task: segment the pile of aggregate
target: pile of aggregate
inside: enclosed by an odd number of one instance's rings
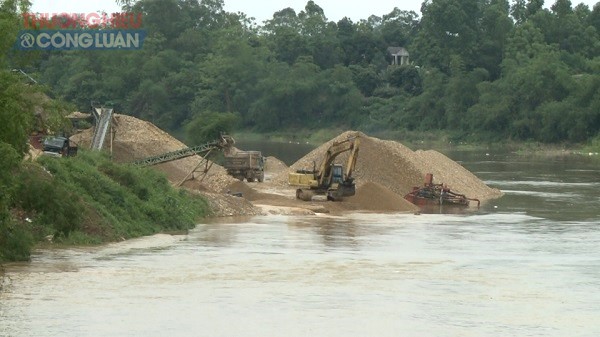
[[[301,169],[311,169],[319,166],[328,148],[335,142],[358,136],[360,143],[355,170],[353,174],[358,188],[365,194],[382,193],[380,187],[387,189],[402,197],[411,191],[416,186],[422,186],[426,173],[432,173],[434,177],[434,183],[443,183],[455,193],[465,194],[469,198],[479,199],[483,202],[501,196],[503,192],[488,186],[476,176],[461,165],[442,154],[433,150],[421,151],[423,150],[414,151],[400,143],[395,141],[378,139],[356,131],[346,131],[318,147],[291,165],[288,170],[279,174],[273,178],[273,183],[287,186],[288,173]],[[370,209],[376,207],[377,199],[369,201],[366,197],[361,208]],[[348,151],[336,158],[335,163],[346,165],[348,158]],[[379,185],[365,185],[368,183],[375,183]],[[375,191],[376,187],[380,191]]]

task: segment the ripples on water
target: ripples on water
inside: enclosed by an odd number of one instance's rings
[[[570,335],[592,336],[599,332],[599,255],[600,233],[590,222],[555,222],[521,213],[511,214],[498,212],[467,215],[388,215],[354,214],[346,218],[266,216],[237,223],[218,222],[201,225],[186,236],[159,235],[93,249],[41,251],[30,265],[9,268],[11,283],[0,296],[0,335],[17,336],[107,336],[205,335],[210,336],[370,336],[425,336]]]
[[[0,336],[427,336],[600,336],[600,250],[597,182],[585,183],[596,171],[585,168],[579,173],[541,170],[517,174],[491,170],[473,163],[474,170],[491,185],[503,189],[506,195],[469,214],[352,214],[346,217],[319,216],[315,217],[269,216],[240,219],[219,219],[200,225],[186,236],[159,235],[93,248],[39,251],[30,264],[8,266],[8,283],[0,294]]]

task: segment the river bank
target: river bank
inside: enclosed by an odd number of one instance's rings
[[[571,144],[567,143],[557,144],[547,144],[536,142],[519,142],[505,139],[501,142],[467,141],[453,141],[451,136],[446,132],[397,131],[387,130],[383,131],[369,132],[368,135],[382,139],[400,142],[413,150],[424,149],[435,149],[441,152],[461,150],[471,150],[484,149],[509,151],[524,155],[529,155],[553,157],[557,157],[573,155],[578,156],[600,156],[600,140],[594,140],[588,143],[580,144]],[[238,141],[251,143],[264,142],[305,145],[316,147],[346,130],[336,128],[329,128],[316,130],[302,130],[291,132],[258,133],[244,130],[233,133]]]
[[[80,150],[77,157],[61,158],[42,156],[35,161],[23,163],[20,172],[15,172],[17,184],[14,190],[10,216],[2,224],[7,234],[0,237],[0,261],[19,261],[28,260],[32,249],[41,245],[62,246],[98,244],[164,232],[183,231],[193,228],[202,217],[211,216],[210,207],[206,199],[188,191],[173,188],[165,175],[154,170],[142,170],[134,166],[115,163],[104,154]]]
[[[483,202],[500,197],[502,192],[487,186],[471,172],[441,153],[433,150],[413,150],[399,142],[381,139],[355,131],[342,132],[309,151],[289,166],[274,157],[267,159],[265,183],[244,183],[228,175],[225,169],[216,163],[208,161],[205,166],[199,167],[204,159],[195,155],[145,168],[129,165],[132,161],[186,148],[185,144],[148,122],[130,116],[115,114],[111,139],[106,139],[106,156],[88,153],[84,150],[90,143],[92,130],[88,129],[70,138],[82,149],[81,155],[74,158],[40,158],[42,165],[35,174],[27,174],[23,184],[21,210],[16,218],[28,242],[51,242],[55,244],[93,244],[130,238],[165,231],[190,229],[201,217],[223,217],[274,214],[314,215],[321,214],[344,215],[349,212],[418,213],[421,209],[402,198],[405,194],[422,185],[425,176],[430,173],[434,175],[435,183],[443,183],[454,191]],[[329,202],[319,195],[309,202],[296,199],[295,187],[287,185],[288,173],[301,169],[309,169],[321,161],[332,144],[349,137],[360,137],[360,150],[353,176],[356,180],[357,195],[338,202]],[[347,154],[341,154],[334,162],[342,164],[347,161]],[[38,201],[41,195],[49,197],[52,202]],[[22,259],[28,254],[28,249],[19,257],[8,260]],[[36,181],[26,183],[32,177],[39,177]]]

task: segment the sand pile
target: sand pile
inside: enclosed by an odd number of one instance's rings
[[[434,183],[445,183],[453,192],[464,194],[468,197],[479,199],[482,201],[500,197],[502,193],[500,190],[489,187],[475,175],[459,164],[446,156],[436,151],[432,150],[423,151],[419,150],[414,152],[420,164],[421,172],[432,173],[434,178]]]
[[[186,145],[149,122],[144,121],[131,116],[115,114],[113,121],[114,125],[112,147],[114,161],[122,162],[132,162],[139,159],[181,149],[187,147]],[[177,160],[152,166],[166,173],[169,180],[174,183],[180,183],[200,162],[202,158],[197,155]],[[225,169],[214,163],[201,183],[210,190],[219,192],[224,188],[236,180],[227,174]],[[89,148],[94,129],[88,129],[70,138],[78,143],[80,147]],[[104,146],[104,150],[111,151],[110,134],[107,134]],[[197,172],[194,176],[199,177],[202,172]],[[204,168],[204,164],[200,169]]]
[[[243,198],[221,193],[208,192],[204,191],[195,191],[206,198],[212,212],[212,215],[217,217],[234,216],[250,216],[263,214],[260,208],[256,207],[249,201]]]
[[[283,172],[287,172],[288,168],[289,168],[284,162],[273,156],[268,156],[267,158],[266,156],[265,169],[265,173],[271,175],[275,176]]]
[[[255,190],[242,181],[237,181],[236,181],[228,185],[226,189],[223,192],[230,194],[240,194],[241,192],[242,197],[248,200],[255,200],[260,197],[260,193]]]
[[[273,181],[280,184],[287,184],[287,173],[300,169],[313,169],[313,161],[318,166],[321,162],[325,153],[334,141],[339,141],[355,135],[360,135],[360,145],[356,167],[354,174],[358,188],[371,181],[379,184],[401,196],[411,191],[413,186],[422,186],[426,173],[434,173],[434,183],[446,183],[454,192],[464,194],[468,197],[484,200],[501,196],[501,192],[486,185],[478,178],[463,167],[445,156],[435,151],[419,151],[415,152],[400,143],[394,141],[382,140],[368,136],[360,132],[350,131],[343,133],[312,151],[292,165],[289,170],[276,176]],[[337,157],[336,162],[345,165],[349,155],[345,153]]]
[[[345,202],[355,206],[356,209],[367,211],[382,212],[397,212],[418,211],[419,207],[411,203],[398,194],[379,184],[374,182],[367,182],[358,187],[355,195],[346,199]]]

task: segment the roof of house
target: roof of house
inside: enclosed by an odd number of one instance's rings
[[[391,55],[405,56],[409,56],[409,54],[407,50],[403,47],[388,47],[387,50]]]

